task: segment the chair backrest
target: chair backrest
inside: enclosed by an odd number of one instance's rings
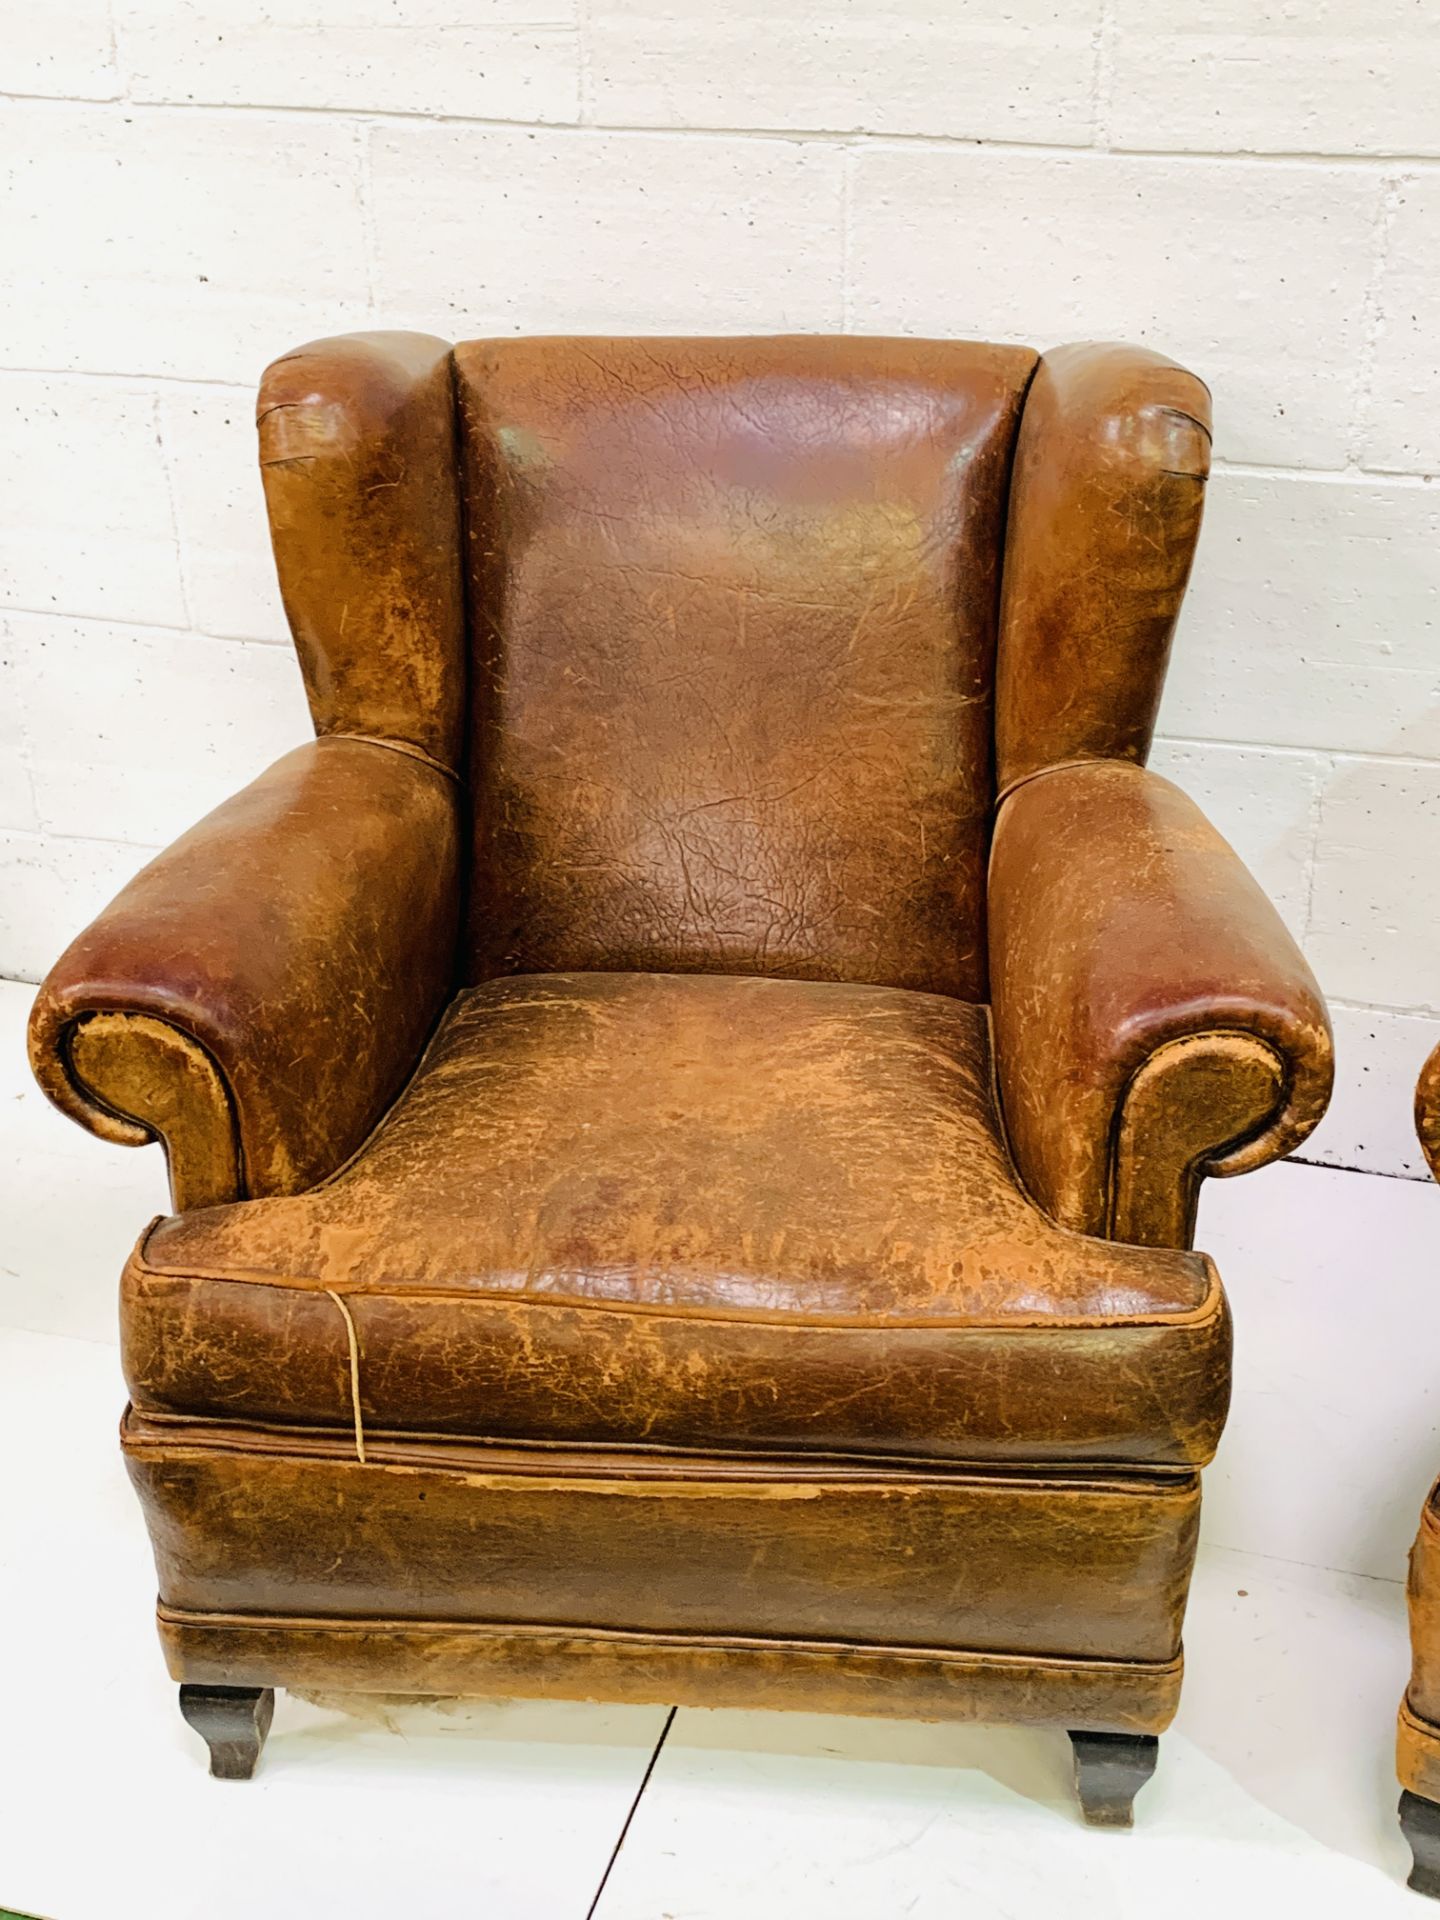
[[[570,969],[720,970],[903,985],[977,998],[986,995],[984,877],[992,814],[1013,786],[1067,760],[1146,757],[1199,523],[1209,456],[1209,397],[1195,377],[1149,350],[1086,344],[1053,350],[855,337],[486,340],[455,348],[432,336],[379,332],[316,342],[272,364],[259,395],[260,454],[279,575],[318,733],[357,735],[413,754],[467,789],[474,825],[462,975]]]
[[[469,933],[471,975],[558,969],[703,970],[872,981],[980,997],[985,993],[983,891],[994,783],[993,700],[1003,527],[1018,418],[1037,355],[1025,348],[851,337],[744,339],[536,339],[475,342],[455,349],[468,543],[474,861]]]

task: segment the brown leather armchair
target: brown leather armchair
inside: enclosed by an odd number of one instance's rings
[[[107,1140],[166,1143],[177,1212],[146,1229],[122,1277],[126,1457],[155,1541],[165,1655],[220,1774],[251,1771],[278,1686],[766,1705],[1029,1723],[1070,1729],[1086,1815],[1123,1825],[1176,1705],[1200,1483],[1228,1408],[1230,1325],[1215,1269],[1189,1248],[1199,1179],[1260,1165],[1303,1139],[1329,1095],[1330,1034],[1312,975],[1248,872],[1183,794],[1143,768],[1209,468],[1207,392],[1153,352],[841,338],[442,341],[377,333],[309,345],[269,369],[258,402],[261,456],[278,568],[319,734],[158,858],[63,956],[35,1005],[33,1065],[54,1100]]]
[[[1433,1897],[1440,1897],[1440,1485],[1438,1481],[1427,1498],[1409,1562],[1408,1598],[1412,1649],[1412,1673],[1399,1713],[1397,1736],[1397,1770],[1401,1785],[1400,1820],[1414,1857],[1409,1886]],[[1423,1066],[1414,1096],[1416,1129],[1431,1172],[1440,1179],[1440,1050],[1438,1046]]]

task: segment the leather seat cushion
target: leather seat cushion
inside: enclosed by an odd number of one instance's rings
[[[1020,1190],[994,1112],[986,1008],[902,989],[744,977],[583,973],[500,978],[457,996],[406,1093],[348,1165],[310,1193],[187,1212],[152,1227],[126,1268],[122,1316],[127,1373],[136,1406],[153,1414],[346,1429],[352,1424],[351,1328],[363,1430],[601,1446],[805,1452],[978,1461],[1204,1463],[1216,1444],[1229,1397],[1229,1317],[1215,1271],[1204,1256],[1110,1244],[1056,1228]]]

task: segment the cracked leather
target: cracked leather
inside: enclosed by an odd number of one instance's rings
[[[1052,768],[1013,789],[1000,806],[990,858],[990,936],[998,1084],[1008,1138],[1027,1189],[1053,1217],[1081,1233],[1107,1233],[1115,1196],[1116,1150],[1137,1074],[1178,1040],[1209,1041],[1212,1072],[1180,1081],[1188,1106],[1178,1115],[1159,1099],[1144,1146],[1169,1175],[1151,1184],[1177,1195],[1202,1172],[1235,1172],[1288,1152],[1308,1135],[1325,1109],[1333,1076],[1329,1016],[1308,966],[1273,907],[1236,855],[1186,795],[1162,777],[1119,760]],[[1240,1035],[1270,1052],[1275,1071],[1257,1080],[1235,1053]],[[1175,1209],[1176,1226],[1188,1234],[1193,1205]]]
[[[1400,1709],[1397,1730],[1397,1771],[1402,1787],[1428,1800],[1440,1802],[1440,1486],[1437,1482],[1427,1498],[1409,1560],[1407,1591],[1412,1658],[1410,1681]],[[1440,1050],[1437,1046],[1424,1063],[1417,1083],[1414,1109],[1417,1134],[1433,1175],[1440,1179]]]
[[[127,1375],[138,1408],[344,1427],[351,1401],[347,1338],[329,1290],[343,1294],[359,1334],[362,1415],[368,1427],[554,1441],[777,1448],[968,1459],[1203,1463],[1217,1443],[1227,1404],[1230,1328],[1220,1282],[1204,1256],[1119,1246],[1062,1232],[1018,1189],[993,1113],[984,1010],[943,996],[893,989],[757,979],[612,973],[527,976],[462,994],[401,1103],[341,1174],[307,1195],[186,1213],[150,1231],[127,1268],[123,1293]]]
[[[261,454],[278,570],[320,735],[151,865],[60,961],[36,1003],[32,1057],[51,1097],[109,1140],[165,1140],[178,1212],[146,1234],[125,1272],[126,1450],[153,1531],[171,1670],[210,1683],[573,1690],[597,1697],[755,1699],[1157,1731],[1173,1712],[1199,1487],[1229,1396],[1229,1318],[1211,1263],[1186,1250],[1198,1180],[1288,1151],[1317,1119],[1329,1084],[1329,1030],[1305,964],[1231,851],[1144,761],[1200,519],[1210,423],[1204,387],[1154,353],[862,339],[440,341],[392,333],[313,343],[270,369],[259,399]]]

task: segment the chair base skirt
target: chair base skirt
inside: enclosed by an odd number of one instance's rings
[[[834,1460],[571,1451],[366,1435],[363,1461],[347,1436],[209,1424],[129,1413],[123,1426],[127,1465],[146,1512],[159,1571],[161,1635],[173,1677],[187,1686],[554,1698],[801,1710],[1055,1726],[1073,1732],[1153,1736],[1169,1724],[1179,1700],[1181,1623],[1198,1528],[1199,1476],[1172,1469],[977,1470]]]
[[[772,1709],[1055,1727],[1111,1734],[1157,1734],[1170,1724],[1178,1705],[1183,1660],[1154,1665],[812,1642],[767,1642],[478,1624],[414,1623],[184,1614],[161,1606],[156,1617],[171,1677],[187,1685],[456,1697],[518,1697],[743,1709]]]

